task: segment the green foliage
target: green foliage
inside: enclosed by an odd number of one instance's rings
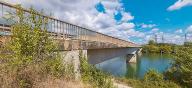
[[[143,46],[143,52],[146,53],[159,53],[163,52],[164,53],[168,53],[168,54],[173,52],[175,48],[175,45],[170,44],[166,44],[162,43],[163,44],[159,43],[157,44],[151,41],[149,41],[149,44]]]
[[[186,42],[185,41],[184,46],[188,47],[192,46],[192,42]]]
[[[184,87],[186,87],[191,88],[192,86],[192,47],[179,47],[177,50],[175,56],[174,54],[175,59],[173,64],[171,68],[165,73],[166,78],[175,82],[178,83]]]
[[[163,52],[164,53],[170,53],[174,50],[172,50],[172,46],[168,45],[160,45],[159,48],[159,50]]]
[[[128,78],[117,79],[120,81],[126,83],[130,86],[134,88],[179,88],[181,87],[176,84],[170,81],[166,81],[163,79],[163,75],[154,70],[150,70],[145,74],[144,79],[126,79]]]
[[[154,40],[150,40],[148,44],[151,45],[155,45],[156,44]]]
[[[20,6],[17,7],[19,8],[16,12],[16,14],[12,14],[11,19],[7,19],[9,20],[16,21],[12,24],[11,29],[11,39],[9,43],[0,51],[5,53],[1,53],[0,62],[0,82],[1,80],[0,87],[4,88],[9,87],[30,88],[34,85],[40,81],[41,81],[49,76],[58,77],[56,78],[62,77],[66,77],[71,79],[74,77],[73,66],[67,64],[63,64],[63,62],[58,52],[56,52],[57,48],[57,44],[51,39],[46,27],[48,26],[48,23],[47,18],[43,18],[42,16],[36,15],[39,13],[37,12],[31,8],[30,10],[30,14],[25,14]],[[17,19],[17,21],[13,20],[12,19]]]
[[[159,73],[155,70],[154,69],[150,69],[145,75],[144,77],[144,81],[162,81],[163,79],[163,75]]]
[[[160,50],[158,49],[160,48],[154,45],[146,45],[144,46],[143,47],[143,51],[147,53],[147,52],[152,53],[159,53]]]
[[[82,79],[85,83],[86,82],[90,83],[93,87],[100,88],[113,88],[113,83],[112,85],[111,77],[96,68],[96,67],[89,64],[88,65],[87,58],[82,55],[82,54],[81,52],[80,59],[80,64],[81,62],[80,67]]]
[[[53,42],[49,37],[49,35],[47,32],[46,25],[47,27],[47,19],[37,15],[38,12],[34,11],[31,7],[30,12],[31,14],[27,15],[29,16],[25,16],[23,11],[22,8],[18,7],[21,8],[17,11],[16,16],[12,16],[16,18],[15,19],[18,17],[19,21],[16,21],[11,27],[11,31],[12,35],[11,40],[9,45],[8,43],[8,49],[14,54],[11,54],[12,60],[12,64],[15,65],[24,65],[26,64],[40,62],[44,60],[44,59],[48,59],[53,56],[55,56],[57,55],[54,51],[56,48]]]

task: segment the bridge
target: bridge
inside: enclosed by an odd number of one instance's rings
[[[72,58],[78,58],[79,54],[79,51],[82,50],[84,54],[84,55],[88,57],[89,63],[94,64],[96,64],[120,55],[131,55],[135,57],[136,57],[135,55],[139,52],[141,51],[140,46],[132,42],[128,41],[118,38],[101,33],[91,30],[87,28],[63,21],[50,16],[47,16],[43,14],[37,14],[43,17],[48,19],[48,25],[47,30],[50,34],[52,39],[59,41],[60,48],[59,48],[63,56],[64,57],[69,59]],[[3,43],[9,40],[10,38],[11,32],[10,34],[11,28],[11,23],[4,19],[4,15],[5,16],[9,13],[13,13],[18,9],[16,6],[3,2],[0,1],[0,35],[1,33],[0,41]],[[23,9],[25,13],[29,14],[29,10],[25,9]],[[136,62],[135,58],[132,60],[129,61]]]

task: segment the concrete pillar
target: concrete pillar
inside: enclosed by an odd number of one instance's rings
[[[81,77],[80,72],[80,60],[79,56],[80,54],[80,50],[73,50],[71,51],[66,51],[60,52],[61,55],[63,59],[64,63],[71,64],[74,66],[75,79],[78,80],[80,80]],[[82,50],[83,55],[86,57],[87,57],[87,50]]]
[[[142,55],[142,48],[140,48],[139,50],[138,48],[137,55],[140,56]]]
[[[127,57],[127,62],[130,63],[136,63],[137,61],[137,54],[128,54]]]

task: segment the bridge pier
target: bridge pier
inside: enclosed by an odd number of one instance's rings
[[[142,48],[138,48],[135,53],[129,54],[127,56],[127,62],[130,63],[136,63],[139,56],[140,57],[142,54]]]
[[[80,58],[79,57],[81,52],[83,56],[87,57],[87,50],[73,50],[71,51],[63,51],[59,53],[63,56],[61,56],[63,59],[63,63],[67,65],[72,65],[74,67],[75,79],[78,80],[81,78],[80,71]]]
[[[127,57],[127,63],[136,63],[137,61],[137,56],[138,58],[137,54],[128,54]]]

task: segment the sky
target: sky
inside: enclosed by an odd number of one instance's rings
[[[173,43],[178,44],[182,44],[185,40],[185,34],[187,34],[187,39],[188,41],[192,40],[192,0],[0,0],[6,2],[13,4],[21,4],[23,7],[28,8],[32,6],[38,10],[42,9],[48,14],[52,13],[52,16],[61,20],[75,24],[81,26],[86,27],[92,30],[100,32],[109,35],[134,42],[138,44],[146,44],[150,40],[155,39],[155,34],[157,37],[157,42]]]

